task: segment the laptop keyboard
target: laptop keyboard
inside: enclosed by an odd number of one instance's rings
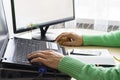
[[[34,40],[22,39],[19,38],[18,40],[17,38],[15,39],[16,49],[15,54],[13,60],[13,61],[20,62],[24,62],[22,63],[26,62],[24,63],[29,63],[29,62],[26,56],[30,53],[37,50],[44,50],[54,48],[52,49],[57,49],[59,48],[55,48],[58,46],[55,47],[55,43],[53,48],[52,46],[50,45],[53,43],[48,42],[46,42],[42,41],[44,42],[40,41],[42,42]]]

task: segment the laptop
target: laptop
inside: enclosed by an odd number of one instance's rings
[[[20,38],[14,37],[16,38],[11,38],[9,39],[8,27],[7,24],[4,11],[2,0],[0,0],[0,71],[0,75],[4,76],[4,75],[1,71],[5,72],[5,74],[9,75],[10,73],[10,75],[14,73],[13,70],[14,72],[15,70],[16,75],[18,76],[17,74],[18,74],[21,72],[24,72],[22,76],[26,75],[24,74],[26,73],[38,73],[38,68],[41,66],[45,66],[41,64],[37,65],[34,65],[29,62],[27,58],[27,54],[37,50],[53,50],[65,55],[66,53],[65,54],[65,49],[57,44],[58,43],[52,42],[41,41],[26,39]],[[47,72],[54,72],[52,73],[56,72],[55,70],[47,67]],[[16,73],[17,72],[19,72],[19,73]],[[31,74],[33,75],[35,74]],[[30,74],[29,75],[30,77]]]

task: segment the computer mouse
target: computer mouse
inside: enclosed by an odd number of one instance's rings
[[[37,67],[41,66],[42,64],[39,62],[33,62],[32,64],[31,60],[33,59],[29,58],[28,60],[31,65]]]

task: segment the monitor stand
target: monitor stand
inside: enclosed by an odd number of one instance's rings
[[[37,31],[37,33],[32,35],[32,39],[37,40],[47,41],[54,42],[57,36],[54,34],[56,33],[48,32],[47,31],[49,27],[50,26],[46,26],[44,27],[38,27],[40,28],[40,32],[38,33]]]

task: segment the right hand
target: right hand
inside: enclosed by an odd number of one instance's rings
[[[57,52],[50,50],[45,50],[43,51],[38,51],[32,52],[32,53],[27,55],[27,57],[30,61],[32,63],[37,63],[35,62],[40,63],[41,63],[49,67],[56,69],[58,69],[58,65],[61,60],[61,59],[65,56]]]
[[[64,32],[62,33],[56,38],[56,42],[60,44],[60,45],[67,46],[81,46],[83,43],[82,36],[76,34],[71,32]]]

